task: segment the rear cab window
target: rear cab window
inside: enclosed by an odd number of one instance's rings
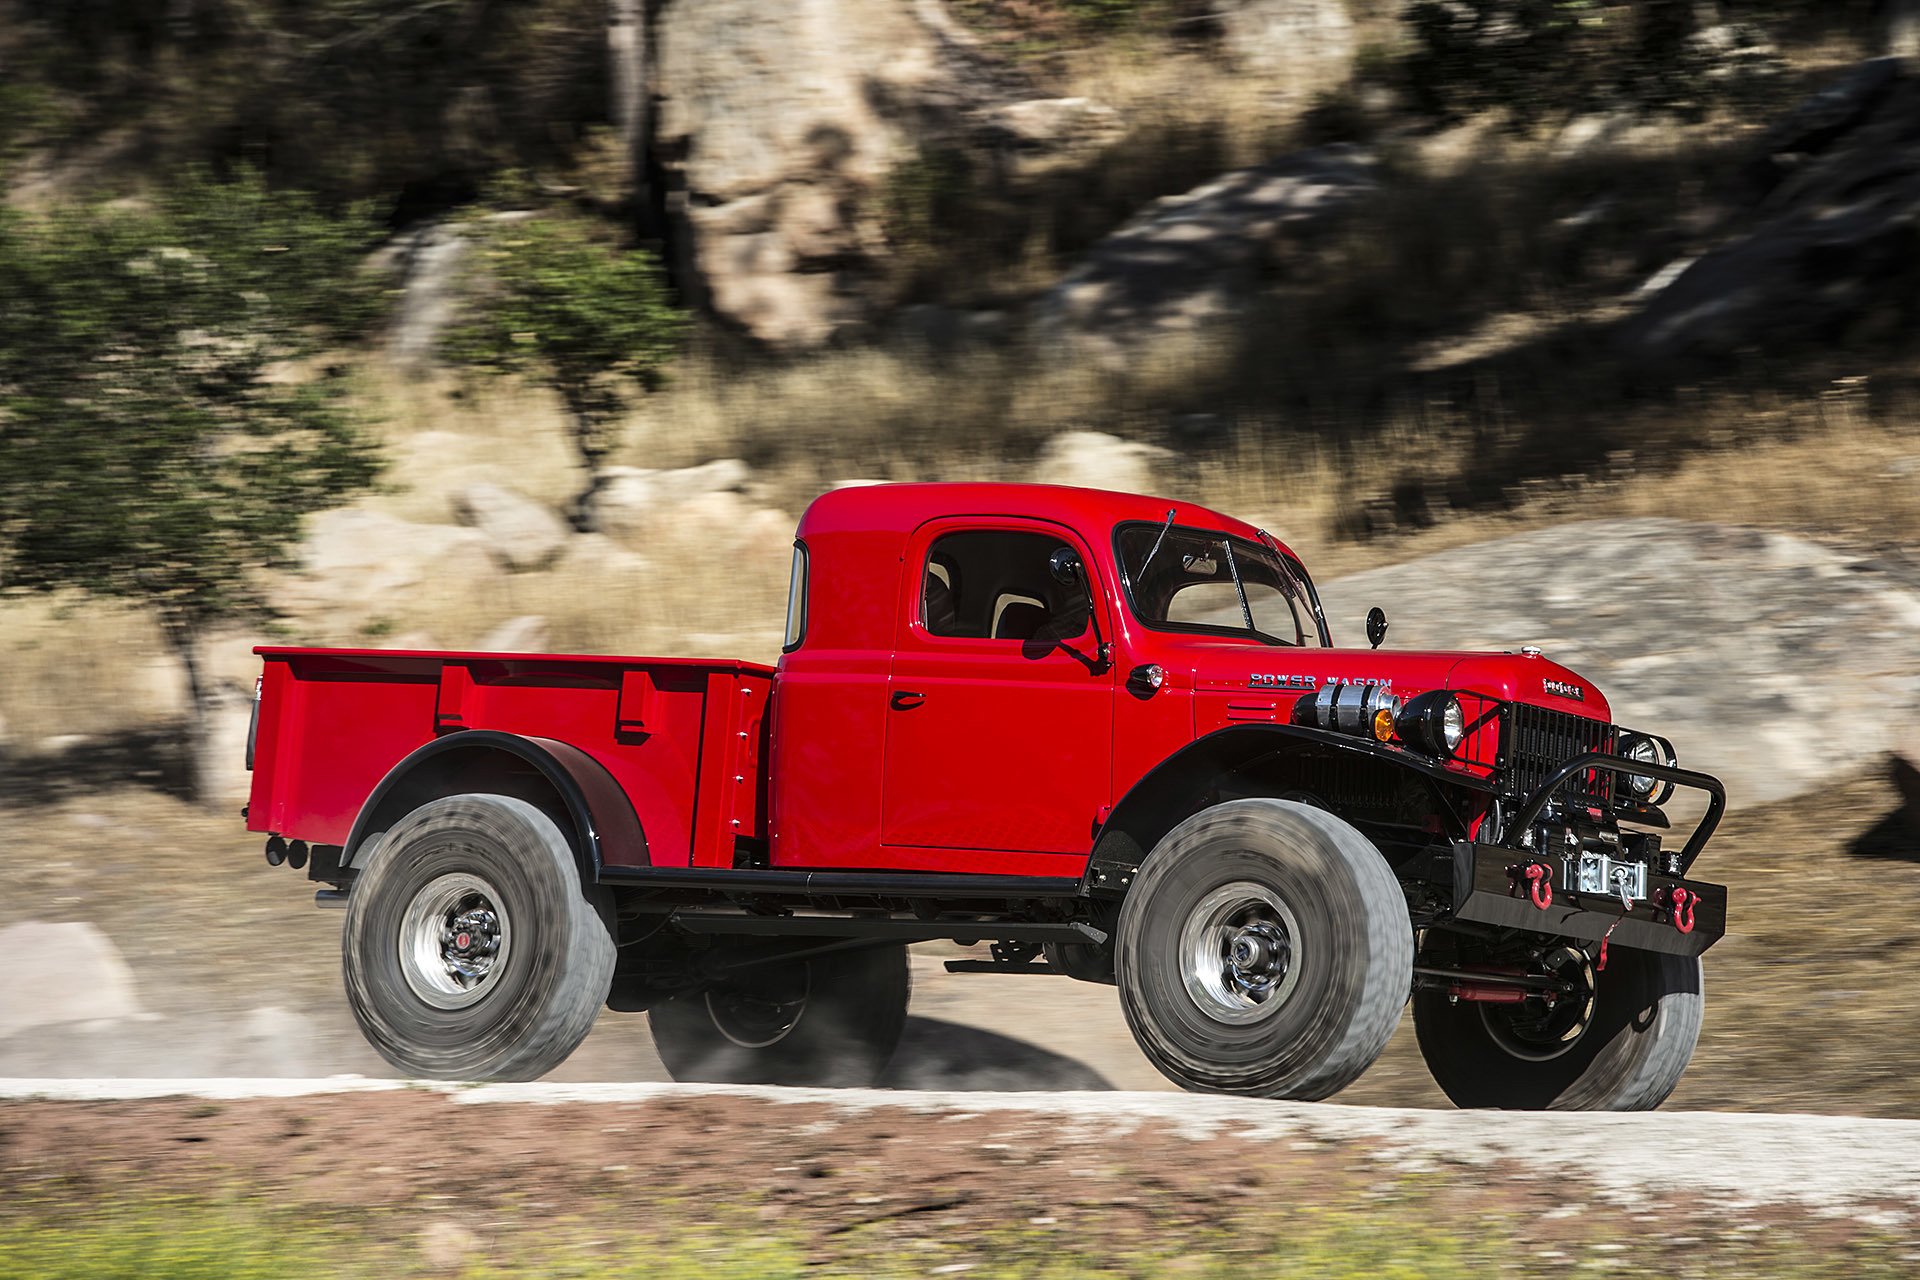
[[[808,579],[809,557],[805,543],[796,541],[794,545],[783,648],[783,652],[793,652],[804,642],[808,612]]]

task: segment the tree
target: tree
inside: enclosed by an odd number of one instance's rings
[[[648,200],[646,154],[649,125],[649,17],[647,0],[608,0],[607,33],[610,117],[619,136],[622,161],[626,172],[623,195],[636,225],[646,218]]]
[[[209,718],[218,702],[201,662],[204,638],[218,625],[267,617],[262,571],[289,565],[304,516],[371,482],[378,468],[375,452],[343,405],[340,378],[299,376],[297,363],[367,321],[376,299],[356,267],[371,233],[365,221],[327,218],[302,198],[273,193],[255,176],[224,185],[196,179],[144,206],[87,206],[40,218],[0,213],[0,508],[0,593],[78,589],[136,602],[152,613],[190,688],[190,786],[199,798],[210,795]]]
[[[550,387],[563,401],[587,481],[569,513],[576,528],[586,531],[596,526],[593,508],[605,459],[613,447],[615,420],[636,390],[657,390],[686,327],[683,313],[672,304],[653,255],[641,250],[620,251],[597,242],[586,223],[562,215],[494,223],[484,231],[468,299],[470,318],[450,332],[444,348],[451,361],[483,372],[528,374]]]

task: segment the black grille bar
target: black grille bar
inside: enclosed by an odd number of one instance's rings
[[[1517,798],[1534,794],[1556,770],[1569,761],[1588,754],[1615,755],[1617,734],[1614,726],[1606,722],[1524,704],[1512,704],[1507,720],[1508,744],[1504,752],[1506,769],[1501,782],[1506,795]],[[1615,783],[1612,771],[1588,768],[1569,780],[1562,793],[1575,805],[1606,810],[1613,806]]]

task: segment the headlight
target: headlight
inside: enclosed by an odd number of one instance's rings
[[[1632,734],[1625,737],[1623,755],[1633,761],[1650,764],[1670,766],[1676,762],[1673,748],[1666,740],[1647,734]],[[1626,783],[1634,798],[1641,803],[1656,806],[1666,801],[1673,792],[1673,785],[1647,775],[1627,775]]]
[[[1660,763],[1658,747],[1648,738],[1641,738],[1632,744],[1627,753],[1628,757],[1638,762],[1653,764]],[[1650,796],[1657,784],[1657,779],[1649,776],[1633,775],[1628,778],[1630,789],[1637,795],[1643,797]]]
[[[1450,757],[1462,747],[1466,734],[1466,725],[1463,707],[1454,696],[1444,691],[1432,691],[1415,697],[1407,701],[1397,717],[1397,727],[1402,740],[1431,754]]]

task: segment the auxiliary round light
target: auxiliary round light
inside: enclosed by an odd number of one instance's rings
[[[1661,764],[1661,754],[1657,744],[1650,738],[1643,737],[1635,741],[1627,752],[1628,758],[1641,763]],[[1630,789],[1639,797],[1650,796],[1658,784],[1658,779],[1644,775],[1631,775],[1628,779]]]

